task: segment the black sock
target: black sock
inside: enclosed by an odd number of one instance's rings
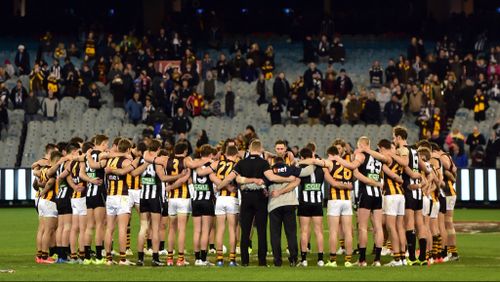
[[[66,246],[68,247],[64,247],[64,250],[63,255],[66,260],[67,256],[71,254],[71,251],[70,246]]]
[[[374,261],[380,261],[381,257],[381,252],[382,248],[378,247],[375,247],[375,257]]]
[[[147,239],[147,249],[152,249],[152,239]]]
[[[202,261],[206,261],[207,257],[207,250],[201,250],[201,259]]]
[[[408,248],[409,255],[409,259],[410,261],[414,261],[416,260],[415,253],[416,245],[415,247],[416,242],[416,238],[414,230],[408,230],[410,231],[406,231],[406,236]]]
[[[419,241],[420,254],[419,255],[419,261],[424,261],[426,260],[426,256],[427,242],[426,238],[420,238]]]
[[[84,246],[85,258],[85,259],[89,260],[91,257],[90,253],[91,247],[89,246]]]
[[[152,260],[155,261],[159,261],[159,253],[157,252],[155,253],[153,253],[153,255]]]
[[[311,250],[311,244],[309,241],[307,244],[307,248],[310,252]]]
[[[201,258],[201,252],[199,251],[195,251],[195,260],[200,260]]]
[[[210,250],[215,249],[215,244],[209,244],[209,248]],[[251,248],[251,243],[250,246]]]
[[[307,256],[307,252],[303,252],[302,250],[301,255],[301,260],[304,261],[305,261]]]
[[[318,253],[318,261],[322,261],[324,256],[323,255],[322,251],[321,253]]]
[[[96,259],[100,259],[98,260],[102,259],[102,254],[103,246],[96,245]]]
[[[49,256],[53,256],[57,252],[56,247],[49,247]]]
[[[138,260],[143,261],[144,261],[144,252],[138,252]]]
[[[166,241],[160,241],[159,248],[160,252],[162,250],[164,250],[165,242]]]
[[[448,254],[448,246],[444,246],[444,247],[442,250],[441,255],[444,259]]]
[[[365,262],[366,260],[366,247],[364,248],[359,248],[359,262]]]

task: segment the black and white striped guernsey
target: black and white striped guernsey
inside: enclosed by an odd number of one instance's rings
[[[162,188],[161,181],[158,176],[156,172],[154,164],[149,164],[141,175],[141,188],[140,199],[146,200],[153,199],[159,199],[162,195]],[[138,165],[143,165],[145,161],[142,157]]]
[[[202,177],[197,174],[195,169],[192,172],[192,186],[193,184],[192,199],[194,201],[200,201],[213,200],[215,197],[213,189],[213,184],[208,175]],[[205,168],[209,166],[210,162],[203,164],[202,168]]]
[[[381,171],[382,173],[382,162],[376,159],[368,153],[364,152],[365,160],[358,169],[360,173],[369,178],[377,182],[382,182]],[[361,181],[359,181],[359,194],[364,194],[373,197],[382,197],[382,193],[380,188],[365,184]]]
[[[421,189],[410,190],[409,185],[413,184],[417,184],[420,183],[420,179],[412,179],[408,174],[404,173],[403,174],[403,186],[405,194],[411,194],[412,198],[418,200],[422,200],[422,193]],[[419,161],[417,151],[416,149],[409,146],[407,146],[409,153],[409,160],[408,165],[410,169],[414,172],[418,173],[420,172],[419,167]]]
[[[316,167],[313,173],[309,176],[301,178],[301,182],[299,186],[299,204],[307,203],[308,204],[322,204],[323,198],[323,187],[324,175],[323,171],[321,167]]]
[[[100,194],[101,193],[105,193],[105,190],[104,183],[100,185],[97,185],[90,182],[87,182],[87,191],[86,196],[89,197],[94,197]],[[88,177],[91,178],[95,178],[104,179],[104,169],[97,169],[95,170],[90,167],[89,162],[86,158],[85,163],[85,171]],[[98,162],[98,157],[101,152],[97,150],[92,150],[91,155],[92,159],[96,162]]]

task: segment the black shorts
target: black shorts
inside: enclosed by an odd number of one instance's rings
[[[421,198],[420,200],[414,199],[412,193],[405,193],[405,209],[416,211],[422,210],[423,206],[423,201]]]
[[[438,197],[438,198],[440,205],[440,207],[439,212],[443,214],[446,214],[447,210],[446,203],[446,198],[441,196]]]
[[[323,208],[322,203],[314,204],[302,203],[298,205],[297,214],[300,217],[314,217],[323,216]]]
[[[56,199],[56,205],[58,213],[58,215],[61,215],[72,214],[71,198],[63,198],[61,199]]]
[[[87,197],[86,200],[87,209],[104,208],[106,207],[106,195],[104,194],[98,194],[95,196]]]
[[[193,217],[206,216],[215,216],[215,205],[214,201],[210,200],[195,200],[197,201],[192,201],[192,215]]]
[[[147,213],[145,212],[154,213],[162,213],[162,200],[159,198],[154,198],[152,199],[140,199],[140,205],[139,207],[140,213]]]
[[[372,211],[382,209],[382,194],[378,197],[369,196],[369,195],[360,192],[359,196],[358,209],[361,208],[367,209]]]
[[[162,217],[166,217],[170,216],[168,214],[168,201],[164,200],[166,201],[162,201],[161,204],[162,205],[161,208],[161,215]]]

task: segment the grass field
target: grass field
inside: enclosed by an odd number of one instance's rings
[[[500,233],[495,233],[458,234],[458,247],[461,258],[459,262],[448,263],[426,267],[382,268],[346,269],[342,267],[335,269],[328,269],[311,266],[307,268],[291,268],[287,266],[264,268],[253,266],[245,268],[196,268],[192,266],[183,268],[167,268],[104,266],[63,265],[38,265],[34,263],[35,244],[34,240],[37,222],[37,217],[33,208],[13,208],[9,209],[0,209],[0,222],[3,228],[0,234],[0,269],[14,269],[15,273],[0,273],[0,281],[15,280],[33,281],[78,280],[94,281],[103,280],[112,281],[136,280],[150,281],[167,280],[285,280],[289,281],[334,280],[400,280],[411,281],[422,280],[431,281],[438,280],[471,281],[500,280]],[[500,214],[498,210],[463,210],[456,211],[456,221],[491,221],[498,220]],[[187,245],[188,249],[188,260],[192,262],[191,237],[192,232],[188,231]],[[132,231],[133,235],[132,246],[135,246],[135,236],[137,232],[137,215],[134,214]],[[315,265],[316,255],[311,253],[308,258],[311,265]],[[325,244],[325,259],[328,253],[328,248]],[[383,257],[384,262],[390,261],[390,257]],[[368,262],[372,260],[373,256],[368,256]],[[272,263],[271,256],[267,262]],[[325,239],[327,233],[325,224]],[[341,257],[338,262],[343,262]]]

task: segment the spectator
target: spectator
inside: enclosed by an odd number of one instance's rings
[[[180,107],[177,110],[177,114],[173,119],[173,131],[181,136],[183,136],[189,132],[191,130],[192,124],[190,120],[184,113],[184,109]]]
[[[320,118],[319,120],[321,114],[322,108],[321,102],[314,91],[310,91],[308,94],[308,98],[306,101],[306,106],[308,118],[308,124],[312,126],[313,125],[321,123],[320,122]]]
[[[40,110],[40,103],[37,97],[35,96],[33,91],[30,91],[28,96],[24,103],[25,118],[25,122],[28,123],[33,120],[36,120],[38,115],[38,111]]]
[[[454,83],[448,82],[444,91],[444,101],[446,101],[445,107],[446,111],[446,115],[449,117],[454,117],[460,105],[462,100],[456,88]]]
[[[436,143],[441,143],[443,142],[439,142],[440,136],[443,128],[442,119],[441,115],[440,108],[436,107],[433,110],[433,112],[431,122],[431,131],[432,129],[431,136],[431,140]]]
[[[376,93],[373,89],[369,91],[376,95],[376,100],[379,102],[381,109],[385,108],[385,105],[389,102],[390,102],[392,95],[390,91],[387,87],[383,86],[382,87],[380,90],[380,92]]]
[[[119,74],[116,74],[112,80],[111,83],[110,87],[110,91],[113,95],[113,101],[114,107],[122,107],[124,106],[125,96],[124,82],[122,78]]]
[[[371,91],[370,93],[363,109],[361,115],[361,119],[367,124],[380,124],[380,120],[381,110],[379,102],[377,102],[375,98],[375,94]]]
[[[188,98],[186,102],[186,109],[190,111],[192,117],[195,117],[200,115],[205,105],[205,103],[202,95],[198,94],[197,92],[193,92]]]
[[[467,168],[468,166],[468,160],[467,156],[464,151],[457,143],[452,143],[452,145],[450,148],[450,152],[454,163],[457,167],[458,169]]]
[[[334,97],[334,98],[330,105],[330,108],[334,107],[337,110],[335,111],[339,118],[342,120],[343,112],[343,105],[338,97]]]
[[[24,107],[24,103],[28,96],[27,90],[26,89],[22,84],[21,80],[18,80],[15,87],[11,90],[10,97],[12,103],[14,107],[14,109],[23,109]]]
[[[322,85],[322,89],[326,96],[333,97],[335,94],[335,76],[333,73],[329,73],[328,72],[327,77],[323,82]]]
[[[151,99],[152,98],[148,95],[145,100],[145,105],[142,112],[142,120],[144,123],[148,119],[151,114],[155,112],[155,108],[152,103]]]
[[[229,74],[230,70],[227,60],[226,62],[226,57],[222,52],[219,56],[219,60],[216,65],[217,73],[217,79],[222,82],[225,83],[229,80]]]
[[[268,106],[268,110],[267,110],[270,115],[271,123],[271,125],[280,124],[282,123],[281,116],[281,112],[283,111],[282,106],[279,102],[276,96],[273,96],[271,102]]]
[[[386,82],[389,82],[395,80],[393,79],[398,77],[398,70],[393,59],[390,59],[387,66],[385,70]]]
[[[17,73],[19,76],[28,74],[30,69],[30,60],[29,53],[25,50],[25,46],[23,45],[19,45],[18,48],[18,52],[16,53],[15,60],[14,62],[17,68]]]
[[[375,61],[369,71],[370,82],[370,86],[373,87],[377,88],[382,86],[383,82],[383,73],[384,73],[380,65],[379,61]]]
[[[325,62],[327,61],[330,54],[330,42],[328,42],[328,39],[326,35],[322,35],[316,51],[319,58],[321,62]]]
[[[42,102],[41,108],[44,116],[47,120],[54,121],[56,121],[58,115],[59,109],[59,102],[52,91],[48,91],[48,97],[44,98]]]
[[[473,129],[472,133],[470,133],[467,137],[465,142],[469,147],[469,154],[472,155],[472,153],[478,146],[482,145],[482,146],[486,145],[486,140],[484,136],[479,130],[477,126],[476,125]]]
[[[209,103],[210,103],[215,99],[216,85],[216,81],[214,80],[212,72],[211,71],[206,73],[206,80],[203,81],[203,92],[205,100]]]
[[[235,110],[234,105],[235,107],[235,94],[232,90],[231,86],[229,85],[228,85],[226,90],[225,101],[225,112],[228,117],[233,118],[235,115]]]
[[[274,50],[272,45],[268,45],[265,52],[264,53],[264,62],[267,61],[269,61],[270,65],[274,70],[275,64],[275,57]]]
[[[336,63],[340,62],[342,65],[345,61],[346,53],[345,48],[339,37],[335,37],[332,44],[330,51],[330,58],[332,62]]]
[[[2,129],[7,127],[9,123],[8,110],[7,111],[9,91],[8,90],[5,86],[4,82],[0,82],[0,139],[1,137],[1,133]]]
[[[309,64],[316,61],[315,54],[315,50],[313,42],[312,37],[308,35],[308,36],[305,37],[303,44],[303,61],[305,64]]]
[[[282,105],[285,105],[287,100],[288,100],[288,96],[290,91],[290,87],[289,83],[286,78],[284,72],[280,72],[278,76],[275,80],[273,86],[273,96],[277,98],[279,103]]]
[[[464,107],[470,110],[474,110],[475,98],[475,94],[477,90],[474,89],[474,83],[471,79],[467,79],[465,82],[465,86],[461,89],[460,98],[461,96],[464,102]]]
[[[204,55],[201,64],[202,79],[207,79],[206,73],[211,73],[213,68],[214,68],[214,63],[209,54],[208,53],[204,53]]]
[[[249,58],[248,57],[246,64],[241,70],[241,78],[242,80],[247,82],[250,83],[254,81],[258,78],[258,74],[256,66],[254,63],[253,59]]]
[[[15,70],[13,65],[12,65],[10,60],[8,59],[7,58],[4,62],[5,66],[4,66],[7,79],[8,78],[13,78],[15,74]]]
[[[347,98],[346,111],[346,120],[352,125],[357,124],[360,118],[361,108],[361,104],[354,93],[350,93]]]
[[[496,132],[496,130],[493,130],[487,143],[485,153],[485,167],[490,168],[496,168],[497,166],[497,159],[500,154],[500,139]]]
[[[465,136],[462,134],[458,128],[454,128],[447,136],[445,140],[445,143],[449,146],[447,147],[451,147],[452,143],[463,144],[465,140]]]
[[[294,92],[293,92],[291,96],[291,98],[288,102],[287,109],[291,122],[291,124],[299,125],[301,122],[301,117],[304,111],[304,107],[302,101],[298,99],[298,94]]]
[[[96,83],[92,83],[88,89],[87,97],[89,101],[89,103],[88,107],[91,108],[99,109],[101,105],[100,102],[101,95],[100,91],[97,87]]]
[[[207,133],[204,129],[202,129],[199,134],[198,137],[196,144],[196,147],[199,148],[204,145],[207,144],[209,144],[209,139]]]
[[[353,88],[353,84],[349,76],[347,76],[345,69],[341,69],[340,72],[339,76],[337,77],[335,87],[336,91],[336,95],[338,96],[340,100],[342,100],[346,99],[347,95],[347,94],[351,92]]]
[[[39,64],[35,64],[34,67],[29,76],[30,78],[30,90],[34,92],[37,97],[41,96],[43,95],[45,90],[44,89],[45,75],[40,68]]]
[[[387,120],[387,123],[394,127],[395,126],[399,123],[403,115],[403,112],[401,104],[399,100],[396,95],[391,96],[391,101],[386,104],[384,108],[384,114]]]
[[[180,96],[179,98],[181,103],[182,103],[182,107],[184,107],[185,108],[187,104],[187,101],[192,94],[193,93],[193,89],[190,87],[189,82],[188,80],[182,80],[182,87],[179,92]]]
[[[257,101],[257,103],[260,107],[261,104],[267,104],[268,102],[266,97],[267,95],[266,81],[264,75],[260,73],[259,78],[256,84],[256,92],[259,97]],[[277,77],[275,81],[278,79]]]
[[[96,53],[96,46],[94,36],[94,34],[91,30],[88,34],[88,36],[85,42],[85,57],[87,58],[87,62],[89,60],[91,60],[95,57]]]
[[[274,67],[269,60],[266,60],[261,68],[261,70],[264,75],[266,80],[273,78],[273,75]]]
[[[486,96],[479,87],[478,89],[477,87],[476,92],[474,98],[474,120],[478,122],[486,120],[486,111],[488,108],[488,101]]]
[[[257,43],[253,43],[251,46],[249,51],[247,55],[247,63],[249,58],[250,59],[251,59],[256,68],[260,68],[262,66],[263,62],[263,55],[258,44]]]
[[[330,107],[330,109],[328,113],[323,116],[323,120],[324,124],[328,125],[329,124],[333,124],[339,126],[341,125],[341,117],[337,112],[335,107]]]
[[[407,49],[407,58],[412,61],[415,61],[415,59],[419,54],[419,48],[418,44],[417,39],[416,37],[412,37],[410,43],[410,44]]]
[[[131,122],[135,125],[136,125],[141,121],[142,117],[142,112],[143,108],[142,104],[140,100],[140,94],[136,91],[133,95],[132,99],[129,100],[125,106],[125,109],[128,117]]]
[[[239,49],[238,52],[237,50],[235,56],[233,59],[231,65],[231,73],[233,78],[241,78],[241,72],[243,67],[245,66],[246,62],[242,55],[242,53]]]
[[[304,84],[306,91],[309,91],[313,89],[314,87],[314,75],[316,74],[322,77],[322,73],[321,72],[317,67],[315,63],[311,63],[310,62],[309,67],[304,73]]]
[[[75,97],[80,95],[81,89],[81,84],[78,76],[74,71],[70,71],[65,78],[63,85],[65,86],[64,89],[64,96]],[[120,106],[121,107],[123,106],[123,102]]]

